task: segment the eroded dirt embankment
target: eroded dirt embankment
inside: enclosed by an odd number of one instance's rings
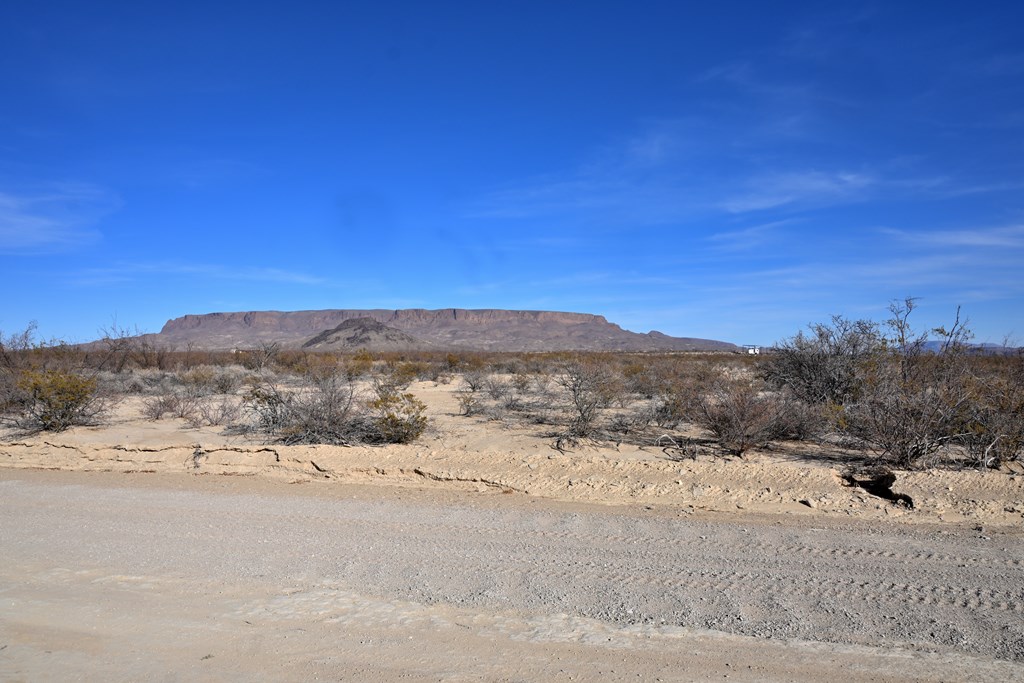
[[[850,482],[838,469],[820,464],[787,460],[771,454],[756,454],[745,460],[705,456],[697,460],[675,461],[664,459],[657,450],[598,447],[583,448],[571,453],[560,453],[541,440],[510,437],[500,448],[493,444],[453,444],[434,439],[419,445],[378,447],[295,446],[183,442],[161,445],[136,445],[100,442],[100,433],[86,439],[69,434],[0,441],[0,467],[86,471],[147,472],[258,476],[291,482],[321,480],[401,486],[449,486],[523,494],[560,500],[612,504],[664,505],[696,510],[899,519],[908,522],[969,522],[986,525],[1021,526],[1024,515],[1024,476],[997,472],[941,471],[897,473],[889,488],[893,495]]]

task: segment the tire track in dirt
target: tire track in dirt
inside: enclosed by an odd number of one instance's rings
[[[647,623],[710,628],[739,634],[882,646],[900,642],[924,650],[971,653],[1024,662],[1024,567],[1024,538],[1013,534],[991,541],[967,531],[957,533],[764,525],[733,521],[647,517],[600,508],[568,512],[500,495],[483,508],[457,502],[441,506],[393,499],[367,501],[303,496],[35,485],[6,483],[0,507],[7,521],[0,542],[43,559],[56,546],[69,566],[104,566],[113,574],[129,576],[217,577],[226,582],[256,577],[308,590],[327,581],[357,591],[425,604],[446,604],[596,618],[622,626]]]
[[[711,595],[719,614],[700,623],[744,634],[759,634],[766,623],[778,634],[847,642],[822,615],[842,611],[859,613],[858,631],[845,637],[858,642],[883,642],[892,636],[922,646],[943,644],[930,633],[921,633],[937,614],[945,621],[965,623],[956,630],[969,635],[983,622],[1002,623],[1005,634],[997,645],[968,637],[971,650],[993,648],[1016,659],[1022,656],[1012,628],[1024,611],[1024,589],[1005,572],[1021,577],[1020,561],[969,536],[968,555],[937,551],[950,540],[942,535],[915,534],[913,546],[933,546],[930,550],[855,547],[868,544],[906,545],[905,539],[886,539],[876,532],[811,529],[757,530],[780,541],[742,539],[736,524],[609,517],[613,526],[626,526],[629,533],[601,533],[574,512],[556,519],[539,513],[533,521],[560,528],[532,528],[518,516],[489,511],[444,511],[419,510],[415,520],[381,520],[378,512],[361,512],[344,519],[318,515],[317,523],[344,528],[356,537],[401,539],[403,554],[392,573],[414,576],[421,586],[398,586],[409,599],[432,599],[438,586],[450,581],[448,598],[459,603],[506,602],[509,594],[517,592],[560,598],[559,609],[629,624],[631,619],[650,619],[688,625],[684,612],[700,612],[691,606]],[[596,605],[565,586],[587,587],[616,597],[622,609]],[[878,632],[876,626],[893,619],[907,627]],[[357,575],[360,582],[378,581],[384,572]],[[694,560],[708,569],[680,569]],[[779,615],[779,604],[790,604],[792,613]],[[626,604],[645,604],[646,610],[630,610]],[[792,543],[794,534],[815,543]],[[727,569],[738,566],[752,566],[750,572]]]

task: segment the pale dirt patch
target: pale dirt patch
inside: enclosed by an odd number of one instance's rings
[[[0,680],[150,680],[673,681],[1011,681],[1024,680],[1022,535],[999,530],[990,538],[967,529],[823,519],[683,514],[677,509],[616,508],[441,488],[394,488],[345,484],[289,486],[264,478],[0,470],[0,548]]]

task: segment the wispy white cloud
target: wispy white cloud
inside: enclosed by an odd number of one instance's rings
[[[477,219],[520,219],[553,216],[560,216],[592,222],[616,221],[622,224],[660,224],[681,220],[691,216],[707,203],[692,182],[693,169],[699,165],[694,159],[706,143],[699,130],[700,124],[683,119],[646,121],[629,135],[625,135],[595,146],[572,165],[530,178],[515,180],[486,192],[465,208],[466,217]]]
[[[1019,297],[1024,291],[1024,282],[1018,277],[1019,259],[1011,255],[994,256],[989,254],[983,256],[951,250],[936,252],[904,252],[882,258],[854,258],[842,263],[813,260],[798,260],[781,268],[764,269],[734,274],[733,283],[751,292],[778,302],[821,300],[844,301],[844,306],[859,302],[883,302],[909,295],[946,300],[958,304],[970,299],[1005,300]]]
[[[766,174],[747,180],[747,191],[729,197],[720,204],[722,208],[731,213],[744,213],[795,204],[831,205],[856,201],[864,196],[865,191],[878,184],[878,180],[869,174],[846,171],[829,172],[813,171],[799,171]]]
[[[33,253],[65,250],[96,241],[101,235],[93,226],[100,218],[119,207],[121,200],[113,193],[98,186],[86,183],[51,183],[28,191],[0,191],[0,252],[13,253]]]
[[[623,225],[652,225],[684,220],[702,209],[703,203],[686,184],[667,174],[644,178],[637,177],[626,172],[614,178],[609,172],[568,178],[543,178],[530,182],[508,186],[488,193],[468,207],[466,217],[476,219],[522,219],[553,216],[562,216],[573,220],[598,221],[615,221]]]
[[[1024,249],[1024,224],[998,227],[958,230],[936,231],[911,231],[887,228],[880,229],[882,233],[903,241],[921,246],[934,248],[953,247],[1009,249]]]
[[[101,286],[136,281],[149,277],[165,276],[199,278],[219,280],[306,285],[321,285],[330,284],[327,279],[305,273],[270,267],[242,266],[229,266],[218,264],[142,263],[123,263],[110,267],[85,269],[69,275],[68,283],[78,286]]]
[[[762,246],[768,242],[774,237],[778,236],[782,227],[795,223],[795,219],[787,219],[750,226],[742,229],[717,232],[709,236],[707,240],[714,244],[716,248],[732,251],[750,249]]]
[[[759,71],[751,61],[741,60],[717,65],[704,71],[693,80],[697,83],[727,84],[752,96],[769,98],[792,103],[803,101],[814,96],[814,91],[809,84],[797,82],[786,82],[769,78]]]
[[[942,197],[950,198],[982,194],[1019,191],[1024,189],[1024,182],[1010,182],[997,182],[982,184],[955,185],[937,188],[941,193]]]
[[[563,295],[582,292],[593,292],[600,285],[614,285],[619,289],[661,287],[670,286],[678,284],[678,278],[607,270],[609,271],[584,271],[557,277],[512,278],[476,283],[458,288],[458,293],[466,295],[477,295],[498,292],[515,292],[519,295],[525,294],[534,295],[538,292],[549,292],[556,291]]]

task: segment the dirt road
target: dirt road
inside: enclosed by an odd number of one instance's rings
[[[676,509],[614,508],[550,502],[513,494],[427,491],[319,483],[293,485],[239,478],[0,470],[0,680],[82,680],[628,680],[1024,680],[1024,535],[1018,531],[824,521],[778,516],[699,516]]]

